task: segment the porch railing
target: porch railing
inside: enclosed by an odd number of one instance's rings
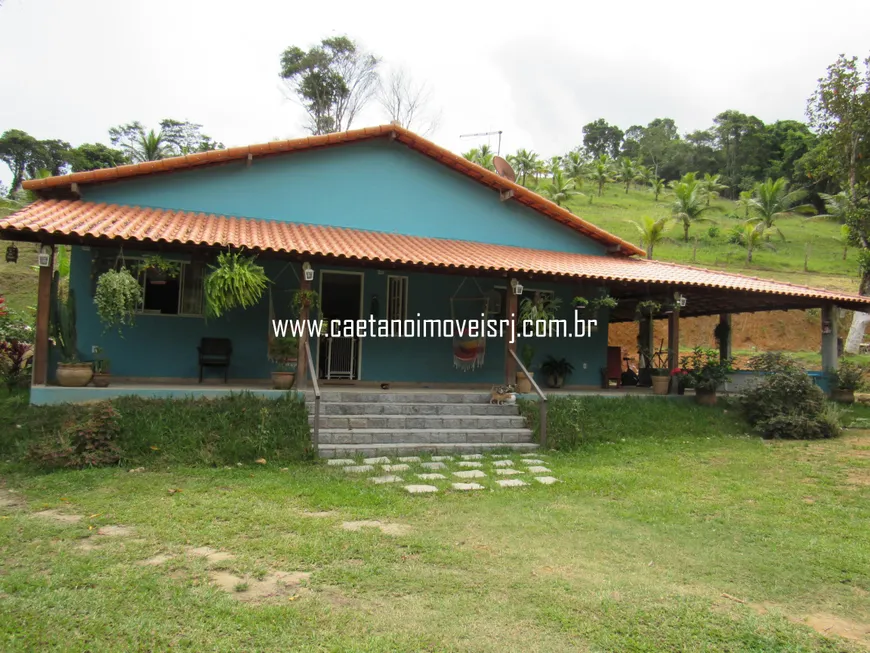
[[[539,434],[541,447],[546,448],[547,444],[547,398],[517,355],[511,348],[507,350],[516,363],[520,371],[525,374],[538,397],[539,411]]]
[[[316,455],[319,455],[319,439],[320,409],[321,393],[318,382],[317,375],[309,340],[305,338],[306,360],[314,394],[314,421],[312,433],[313,447]]]

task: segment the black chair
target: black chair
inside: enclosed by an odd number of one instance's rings
[[[225,383],[228,383],[228,372],[232,350],[232,344],[230,339],[224,338],[202,338],[200,346],[197,346],[199,362],[199,382],[202,383],[203,379],[203,367],[223,367],[225,372]]]

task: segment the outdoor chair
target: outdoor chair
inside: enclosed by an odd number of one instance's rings
[[[199,363],[199,382],[202,383],[203,379],[203,367],[223,367],[225,384],[228,382],[228,372],[232,351],[232,344],[230,339],[224,338],[202,338],[200,346],[197,347]]]

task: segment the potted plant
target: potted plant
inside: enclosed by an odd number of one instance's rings
[[[667,395],[668,393],[670,381],[670,375],[667,368],[651,368],[650,370],[652,385],[652,390],[654,395]]]
[[[124,326],[131,326],[134,322],[135,314],[141,304],[143,297],[142,285],[125,266],[118,270],[108,270],[99,276],[94,295],[94,303],[97,308],[97,313],[105,329],[117,327],[120,333]]]
[[[273,388],[283,390],[288,390],[294,385],[297,367],[299,342],[297,337],[279,337],[274,339],[270,346],[270,357],[276,364],[276,368],[272,373]]]
[[[96,347],[94,352],[96,356],[93,363],[93,375],[92,382],[95,387],[108,387],[110,380],[110,360],[102,355],[102,348]]]
[[[528,371],[528,376],[521,371],[517,371],[517,379],[516,388],[518,393],[523,394],[527,394],[532,392],[531,378],[533,377],[533,373],[530,369],[534,358],[534,349],[529,345],[524,345],[521,351],[520,357],[523,365]]]
[[[561,388],[565,380],[574,370],[573,365],[565,358],[557,359],[550,355],[541,365],[541,370],[547,381],[548,386],[552,388]]]
[[[688,371],[681,368],[676,368],[671,372],[671,376],[675,381],[677,385],[677,390],[679,395],[684,395],[686,387],[688,386]]]
[[[829,377],[831,381],[831,399],[839,403],[845,403],[850,404],[855,402],[854,392],[864,388],[865,384],[864,378],[865,368],[859,364],[849,361],[842,361],[838,369],[829,371]]]
[[[138,269],[147,274],[148,281],[154,284],[165,284],[167,280],[177,278],[180,272],[181,266],[178,262],[169,260],[158,254],[153,254],[143,258],[143,260]]]
[[[717,402],[716,391],[719,386],[729,380],[729,375],[732,370],[732,359],[720,360],[719,354],[716,350],[698,346],[694,348],[691,355],[681,358],[680,368],[686,370],[687,386],[695,389],[696,395],[696,402],[703,405],[713,405]]]
[[[310,312],[319,310],[320,306],[320,300],[317,292],[310,289],[298,289],[293,294],[291,300],[291,308],[297,316],[302,315],[303,311],[307,310]]]
[[[59,385],[70,387],[83,387],[89,383],[93,375],[93,368],[91,363],[80,362],[77,347],[75,292],[70,288],[65,302],[59,298],[55,299],[54,313],[52,327],[54,342],[60,351],[61,360],[58,364],[56,375]]]
[[[501,385],[493,386],[491,390],[491,396],[490,403],[501,405],[504,404],[512,404],[516,402],[516,386],[511,384]]]
[[[210,317],[219,317],[235,307],[247,308],[259,302],[269,282],[263,267],[256,264],[256,256],[243,256],[242,251],[237,252],[227,251],[218,255],[216,265],[209,265],[210,270],[205,279],[206,314]]]

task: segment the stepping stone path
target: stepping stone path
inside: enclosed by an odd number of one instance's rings
[[[502,488],[528,487],[534,484],[551,485],[560,482],[546,465],[546,456],[539,453],[515,454],[487,454],[476,453],[459,455],[409,456],[383,456],[363,459],[330,459],[327,464],[351,474],[364,476],[372,485],[385,485],[397,484],[410,494],[425,494],[436,493],[446,490],[466,491],[483,490],[498,491]],[[495,477],[490,481],[486,481],[490,476]],[[399,476],[397,472],[408,472]]]
[[[453,483],[451,487],[456,490],[461,491],[484,490],[484,486],[477,483]]]
[[[454,476],[461,478],[482,478],[486,477],[486,474],[479,470],[470,470],[468,471],[464,471],[454,472]]]
[[[438,488],[436,486],[428,485],[409,485],[404,488],[407,492],[412,494],[425,493],[433,493],[438,492]]]
[[[519,479],[500,479],[495,482],[501,487],[514,487],[527,486],[529,484]]]
[[[393,475],[384,475],[386,476],[374,477],[370,479],[372,483],[379,484],[386,484],[391,483],[402,482],[403,480],[401,477]]]

